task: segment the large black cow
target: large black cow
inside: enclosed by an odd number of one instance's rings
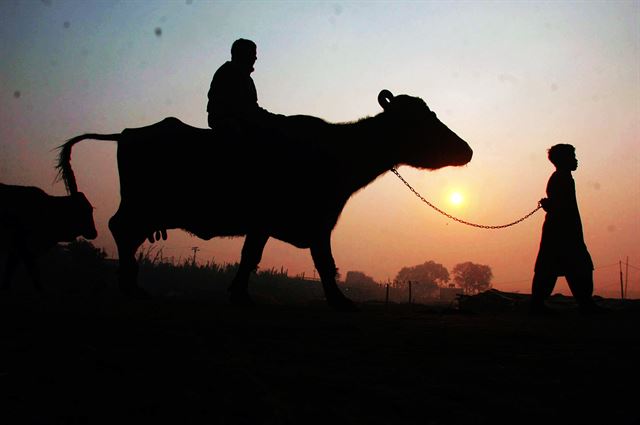
[[[2,246],[7,252],[5,268],[1,287],[6,290],[10,287],[12,275],[20,262],[24,262],[36,288],[41,289],[35,259],[59,242],[69,242],[81,236],[87,239],[95,239],[97,235],[93,218],[93,208],[83,193],[77,191],[69,196],[50,196],[37,187],[31,187],[0,184],[0,237]]]
[[[75,180],[70,165],[71,147],[84,139],[113,140],[118,142],[118,163],[121,197],[120,207],[109,223],[119,251],[119,283],[122,291],[138,295],[136,251],[147,235],[159,229],[180,228],[206,240],[218,236],[246,236],[238,272],[229,289],[232,302],[251,303],[247,289],[249,276],[259,263],[268,238],[273,237],[302,248],[310,248],[312,257],[321,278],[327,301],[336,310],[350,310],[356,307],[341,292],[336,284],[336,269],[330,245],[331,233],[348,199],[356,192],[393,167],[404,164],[425,169],[464,165],[471,160],[472,151],[468,144],[442,123],[421,99],[404,95],[394,96],[386,89],[377,96],[383,113],[351,123],[332,124],[315,117],[289,116],[279,131],[253,134],[245,140],[215,137],[213,130],[193,128],[172,117],[144,128],[126,129],[121,133],[108,135],[88,134],[75,137],[62,146],[58,166],[62,178],[71,190],[75,190]]]

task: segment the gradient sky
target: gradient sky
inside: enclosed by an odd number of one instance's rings
[[[545,157],[547,148],[559,142],[575,144],[580,167],[574,174],[587,245],[594,260],[596,293],[609,296],[619,294],[618,260],[630,259],[630,292],[640,297],[640,63],[640,1],[539,2],[448,2],[307,2],[107,1],[5,1],[0,2],[0,85],[3,98],[0,109],[0,182],[38,186],[53,194],[65,194],[62,183],[53,184],[55,148],[70,137],[87,132],[115,133],[175,116],[192,125],[206,127],[206,97],[213,72],[230,57],[230,44],[239,37],[253,39],[259,47],[254,76],[260,105],[276,113],[316,115],[332,122],[350,121],[381,112],[375,97],[382,88],[423,98],[440,119],[472,146],[475,156],[468,166],[428,172],[402,167],[399,171],[426,197],[441,208],[464,219],[485,224],[504,224],[534,209],[554,168]],[[394,277],[400,268],[434,260],[451,270],[456,263],[470,261],[491,266],[494,288],[528,293],[544,215],[541,211],[517,227],[495,231],[467,227],[442,217],[423,204],[389,173],[351,198],[333,234],[334,255],[341,272],[360,270],[381,281]],[[115,142],[85,142],[74,147],[73,165],[80,187],[94,204],[99,237],[95,243],[115,256],[115,247],[106,223],[119,204]],[[163,245],[163,255],[177,259],[191,255],[191,247],[200,246],[199,260],[238,261],[242,239],[202,241],[175,229]],[[291,274],[314,274],[309,253],[271,239],[267,246],[261,268],[284,267]],[[453,190],[462,193],[465,202],[457,206],[448,201]],[[566,283],[560,281],[556,290],[567,293]],[[159,163],[157,173],[172,173]]]

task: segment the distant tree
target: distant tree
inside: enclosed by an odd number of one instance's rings
[[[411,267],[405,267],[400,270],[396,277],[396,287],[403,288],[408,287],[408,282],[412,282],[412,298],[418,301],[426,301],[426,299],[431,298],[436,294],[438,287],[448,282],[450,278],[448,270],[442,265],[433,261],[427,261],[425,263]]]
[[[427,261],[425,263],[411,267],[403,267],[398,273],[395,280],[399,282],[404,282],[409,281],[416,282],[420,284],[431,285],[437,286],[442,285],[450,280],[449,271],[442,265],[433,261]]]
[[[359,286],[378,285],[373,278],[369,276],[362,272],[356,271],[348,271],[345,280],[345,284],[351,286]]]
[[[463,290],[465,294],[473,295],[491,288],[492,272],[490,266],[477,264],[470,262],[456,264],[452,271],[454,280]]]
[[[352,298],[359,301],[364,301],[376,299],[379,300],[383,298],[383,287],[380,285],[371,277],[362,272],[356,271],[349,271],[346,275],[345,282],[344,280],[345,289]]]

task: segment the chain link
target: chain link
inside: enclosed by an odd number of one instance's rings
[[[453,216],[440,209],[431,203],[419,193],[403,178],[395,168],[391,168],[391,170],[416,196],[426,204],[441,214],[453,220],[466,225],[479,228],[488,229],[501,229],[515,225],[525,220],[538,211],[542,207],[539,201],[538,206],[532,211],[523,217],[510,223],[502,225],[484,225],[472,223]]]

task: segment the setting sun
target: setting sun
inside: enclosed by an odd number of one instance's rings
[[[462,204],[464,199],[462,195],[458,192],[453,192],[450,196],[450,202],[455,205],[459,205]]]

